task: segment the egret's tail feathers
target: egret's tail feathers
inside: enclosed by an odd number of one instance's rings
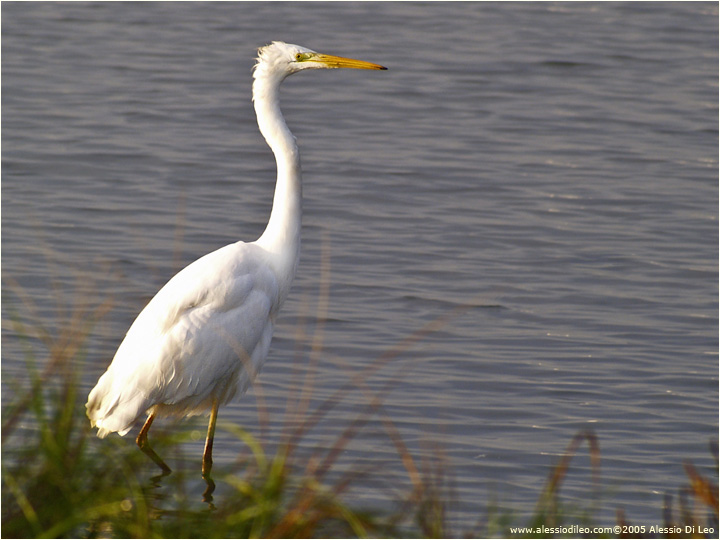
[[[115,425],[110,425],[104,421],[100,421],[100,423],[93,424],[93,427],[98,427],[97,436],[100,438],[105,438],[109,433],[117,432],[120,436],[124,436],[129,432],[132,427],[132,424],[124,428],[120,429]]]
[[[86,406],[87,415],[91,422],[91,426],[98,428],[97,436],[102,439],[110,433],[116,432],[122,436],[128,433],[138,418],[144,414],[146,407],[146,399],[137,391],[129,395],[118,388],[109,388],[103,375],[94,389],[90,392]]]

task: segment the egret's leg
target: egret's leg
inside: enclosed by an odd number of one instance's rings
[[[210,473],[212,466],[212,452],[215,429],[219,405],[218,401],[214,400],[212,408],[209,423],[205,447],[203,455],[202,472],[203,477],[207,477]]]
[[[148,432],[155,418],[155,414],[150,414],[137,437],[136,442],[140,449],[162,469],[164,474],[168,474],[172,471],[159,456],[155,452],[151,447],[147,439]]]

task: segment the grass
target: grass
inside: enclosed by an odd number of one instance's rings
[[[412,334],[323,402],[310,408],[314,372],[309,369],[295,395],[288,399],[288,414],[293,413],[279,441],[270,451],[260,440],[236,425],[220,421],[217,428],[231,434],[246,451],[237,466],[216,468],[217,491],[202,498],[196,462],[160,478],[152,463],[127,439],[110,437],[102,441],[95,438],[86,419],[78,371],[90,336],[111,307],[111,301],[92,302],[88,294],[78,294],[74,306],[64,310],[64,321],[51,331],[38,325],[31,300],[14,281],[6,279],[5,308],[13,336],[27,342],[26,377],[9,383],[12,395],[2,410],[2,536],[6,538],[240,538],[379,537],[383,538],[508,537],[511,527],[528,527],[513,537],[548,537],[536,528],[568,526],[567,509],[560,492],[573,458],[587,442],[592,470],[593,500],[589,501],[587,523],[589,527],[600,490],[600,443],[597,435],[589,430],[577,434],[550,473],[530,520],[515,518],[513,513],[493,506],[471,531],[454,531],[449,517],[453,498],[452,481],[439,448],[434,459],[418,459],[410,453],[392,419],[385,414],[381,405],[397,379],[373,391],[365,385],[365,378],[459,314],[461,307]],[[338,459],[371,419],[378,419],[406,474],[408,489],[396,493],[395,505],[377,509],[357,508],[347,492],[370,475],[384,473],[359,466],[349,470],[338,468]],[[664,524],[671,531],[712,527],[717,531],[718,509],[717,486],[688,463],[684,464],[689,484],[665,499]],[[360,388],[368,405],[351,418],[331,446],[308,456],[299,451],[301,439],[335,408],[348,388]],[[187,430],[174,435],[153,434],[153,443],[161,455],[182,457],[182,445],[190,436]],[[311,338],[310,366],[318,362],[322,351],[322,325]],[[321,291],[317,320],[323,321],[328,291]],[[632,532],[633,523],[619,510],[616,523]],[[717,442],[711,446],[717,463]]]

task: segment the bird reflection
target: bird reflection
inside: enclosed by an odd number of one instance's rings
[[[171,478],[171,473],[163,471],[163,473],[149,477],[147,485],[142,490],[144,501],[151,513],[157,515],[167,515],[168,511],[163,508],[168,500],[173,499],[173,494],[180,490],[184,492],[186,491],[184,486],[186,479],[182,473],[177,473]],[[199,499],[206,504],[210,511],[214,511],[216,508],[213,495],[216,489],[216,485],[212,477],[206,474],[202,476],[203,484],[195,482],[190,482],[188,487],[193,491],[203,489],[202,493]],[[190,499],[196,498],[191,494]]]

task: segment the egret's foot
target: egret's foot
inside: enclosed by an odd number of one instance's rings
[[[207,486],[203,494],[203,502],[209,503],[213,503],[213,497],[212,495],[216,487],[214,482],[210,476],[203,474],[203,478],[205,481]]]
[[[172,470],[159,456],[156,452],[152,449],[147,441],[145,441],[144,444],[137,444],[140,448],[162,471],[161,476],[166,476],[170,474]]]
[[[136,443],[140,449],[144,453],[157,465],[163,470],[162,476],[169,475],[172,471],[170,468],[159,456],[152,448],[148,442],[147,435],[154,420],[154,415],[150,415],[146,421],[136,439]]]

